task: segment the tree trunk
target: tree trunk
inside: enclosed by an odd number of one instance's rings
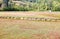
[[[4,7],[8,7],[8,4],[9,0],[3,0],[3,3]]]

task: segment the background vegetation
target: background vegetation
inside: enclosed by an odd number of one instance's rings
[[[27,4],[23,5],[18,5],[20,6],[16,5],[14,5],[16,4],[10,1],[12,3],[8,5],[10,6],[4,8],[3,11],[50,11],[48,10],[55,11],[60,11],[60,0],[37,0],[37,2],[33,3],[35,2],[24,2]]]

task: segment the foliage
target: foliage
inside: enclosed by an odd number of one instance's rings
[[[31,11],[32,9],[27,7],[21,6],[14,6],[10,7],[7,7],[2,10],[4,11]]]
[[[55,11],[60,11],[60,3],[57,1],[53,1],[53,6],[52,10]]]
[[[39,6],[40,8],[38,9],[43,10],[49,10],[56,11],[60,11],[60,0],[48,0],[50,1],[46,0],[42,0],[38,3],[41,4]]]
[[[32,2],[25,2],[26,4],[25,5],[21,5],[19,6],[15,5],[15,4],[14,2],[12,6],[12,0],[11,3],[10,7],[6,8],[4,8],[4,10],[8,11],[6,10],[11,11],[49,11],[47,10],[56,11],[60,11],[60,0],[36,0],[38,1],[34,3]]]

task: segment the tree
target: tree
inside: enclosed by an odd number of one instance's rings
[[[9,0],[3,0],[4,7],[8,7],[8,4]]]

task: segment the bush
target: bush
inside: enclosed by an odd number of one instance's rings
[[[60,11],[60,2],[56,0],[54,0],[51,2],[47,0],[39,0],[38,3],[36,3],[26,2],[26,4],[22,5],[24,4],[20,5],[16,5],[16,3],[11,3],[10,6],[3,9],[5,11],[46,11],[50,10],[55,11]]]
[[[56,1],[53,2],[53,6],[52,10],[55,11],[60,11],[60,3]]]
[[[20,11],[18,9],[9,7],[7,7],[2,10],[4,11]]]
[[[33,8],[24,7],[18,6],[14,7],[16,6],[12,7],[7,7],[2,10],[5,11],[31,11],[32,9]]]
[[[60,7],[58,7],[60,6],[56,7],[54,11],[60,11]]]
[[[17,6],[15,7],[14,5],[14,8],[19,10],[20,11],[31,11],[32,9],[28,7],[21,6]]]

